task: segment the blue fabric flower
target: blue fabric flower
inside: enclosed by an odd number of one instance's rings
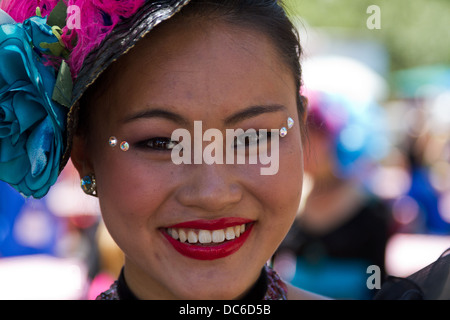
[[[66,117],[68,109],[52,100],[52,96],[56,79],[56,73],[53,67],[44,65],[42,54],[48,54],[47,49],[40,46],[44,43],[54,43],[59,40],[53,34],[50,26],[46,25],[46,18],[36,17],[27,20],[22,24],[6,24],[0,25],[0,179],[7,182],[24,195],[39,198],[43,197],[57,180],[60,168],[60,160],[64,150]]]

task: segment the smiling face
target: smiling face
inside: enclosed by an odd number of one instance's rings
[[[91,106],[95,106],[91,113],[89,137],[85,148],[84,139],[75,138],[72,156],[81,176],[95,172],[102,214],[108,229],[125,254],[125,276],[132,291],[140,298],[233,299],[243,295],[257,279],[264,264],[271,256],[290,228],[300,201],[303,174],[302,144],[298,120],[285,138],[279,140],[279,171],[274,175],[260,175],[261,164],[174,164],[171,159],[171,151],[160,148],[163,144],[154,142],[169,141],[173,131],[180,128],[187,129],[194,138],[194,121],[202,121],[202,131],[212,128],[222,131],[224,138],[226,129],[278,129],[286,125],[287,118],[299,119],[296,102],[297,92],[293,75],[283,62],[271,41],[261,32],[217,22],[197,21],[176,17],[154,30],[107,72],[111,78],[105,91]],[[108,145],[110,135],[129,143],[130,149],[126,152]],[[193,237],[201,237],[206,244],[187,244]],[[183,231],[188,239],[183,243],[179,240]]]

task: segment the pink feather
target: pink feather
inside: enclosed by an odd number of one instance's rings
[[[94,48],[98,47],[103,40],[114,28],[122,19],[132,16],[144,4],[144,0],[127,0],[123,1],[113,0],[69,0],[67,5],[77,5],[81,10],[81,28],[70,30],[76,33],[77,43],[72,49],[72,53],[68,62],[71,67],[74,78],[78,73],[82,66],[83,62],[86,57]],[[71,34],[66,26],[63,36],[63,40],[70,48],[70,42],[75,36]],[[109,15],[109,21],[105,22],[104,15]]]
[[[70,66],[73,78],[75,79],[79,72],[83,64],[84,60],[91,51],[100,45],[103,40],[114,28],[123,19],[132,16],[144,4],[145,0],[64,0],[67,6],[75,5],[79,7],[80,17],[79,15],[80,29],[69,29],[67,26],[63,28],[62,40],[71,53],[67,62]],[[60,0],[2,0],[0,3],[0,8],[7,12],[16,22],[22,22],[28,18],[35,15],[36,7],[40,7],[43,16],[47,16]]]
[[[17,22],[21,23],[25,20],[36,14],[36,8],[40,7],[42,15],[45,16],[49,14],[57,4],[59,0],[2,0],[0,3],[0,8],[6,12]]]

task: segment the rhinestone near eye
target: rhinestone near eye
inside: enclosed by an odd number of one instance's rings
[[[279,133],[280,137],[285,137],[287,134],[287,129],[284,127],[281,128]]]
[[[294,125],[294,120],[290,117],[289,116],[287,121],[288,129],[291,129]]]
[[[116,137],[112,136],[109,138],[109,144],[111,147],[115,147],[117,145],[117,141],[118,142]]]
[[[124,141],[120,143],[120,149],[123,151],[127,151],[129,150],[129,146],[128,142]]]

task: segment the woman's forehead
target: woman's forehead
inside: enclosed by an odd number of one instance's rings
[[[257,31],[231,27],[224,24],[217,24],[207,29],[200,24],[186,24],[185,28],[172,22],[156,29],[143,41],[120,60],[114,73],[113,83],[109,88],[112,103],[121,101],[120,106],[125,113],[135,106],[139,108],[148,104],[177,106],[186,105],[193,111],[199,106],[211,106],[224,104],[229,107],[247,104],[262,103],[286,94],[287,86],[292,97],[296,95],[294,78],[283,63],[269,39]],[[274,104],[282,101],[269,101]]]
[[[237,67],[229,70],[235,71],[247,65],[256,70],[262,70],[264,66],[273,69],[282,65],[282,60],[273,44],[265,34],[252,28],[231,25],[230,23],[218,21],[214,23],[207,19],[199,19],[195,20],[181,17],[170,20],[157,27],[121,60],[119,60],[126,69],[140,70],[144,71],[149,69],[153,72],[157,69],[162,69],[162,73],[167,70],[181,73],[185,70],[202,69],[207,68],[212,69],[215,65],[219,67],[225,64],[231,64]],[[260,68],[255,68],[261,63]]]

